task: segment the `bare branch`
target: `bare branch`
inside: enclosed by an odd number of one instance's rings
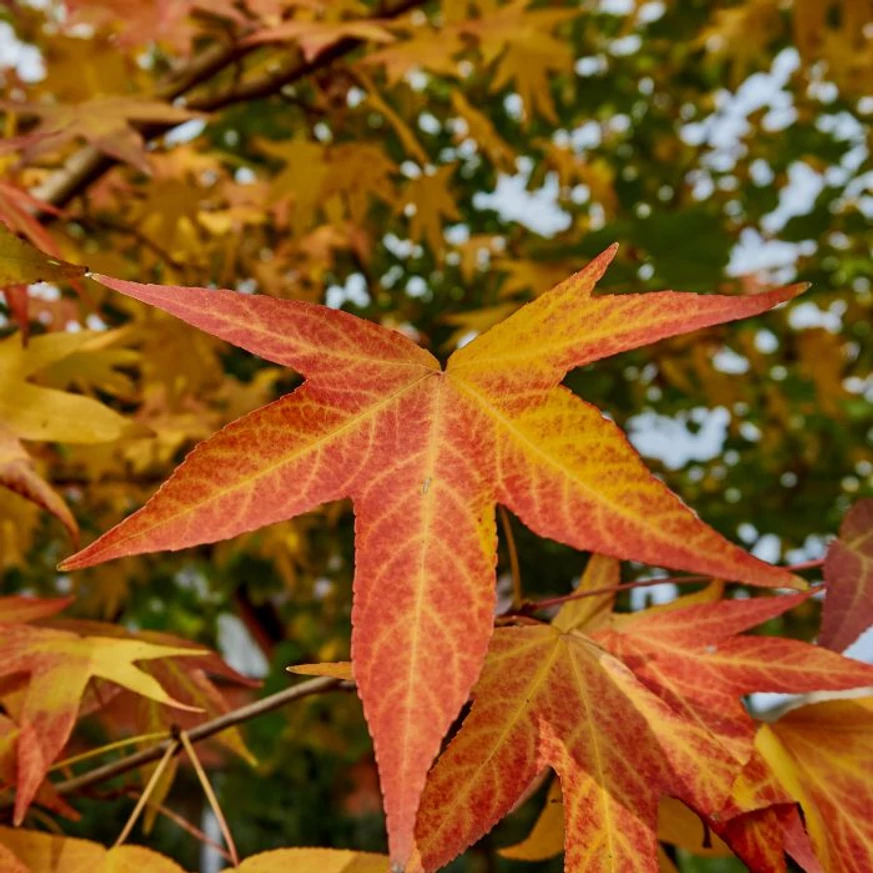
[[[193,742],[197,742],[229,728],[279,708],[292,701],[318,694],[336,690],[347,690],[355,686],[351,683],[342,681],[332,677],[319,677],[291,687],[205,722],[187,731],[188,738]],[[87,787],[110,779],[162,758],[171,745],[177,745],[177,741],[169,737],[161,742],[135,753],[54,785],[54,790],[61,795],[67,795]]]
[[[263,77],[247,82],[237,83],[215,93],[192,97],[186,104],[192,110],[213,112],[235,104],[271,96],[283,88],[331,64],[360,46],[363,41],[346,37],[325,50],[308,62],[297,53],[289,63]],[[85,190],[118,162],[114,159],[90,146],[85,146],[70,157],[62,168],[58,170],[30,192],[32,196],[58,207],[62,207]],[[241,59],[252,47],[222,44],[212,46],[194,58],[188,66],[177,72],[157,96],[170,101],[179,98]],[[395,18],[414,8],[423,6],[427,0],[388,0],[378,14],[378,18]],[[154,123],[143,127],[140,131],[145,140],[154,139],[176,125]]]

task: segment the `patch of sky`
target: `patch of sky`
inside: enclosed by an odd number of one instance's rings
[[[370,303],[371,299],[367,289],[366,279],[362,273],[353,273],[347,278],[344,286],[338,285],[330,285],[325,294],[325,303],[329,308],[340,309],[345,303],[349,302],[359,307],[365,307]]]
[[[775,352],[779,346],[779,341],[777,336],[769,330],[763,329],[757,332],[754,339],[754,343],[756,350],[764,354],[769,354]]]
[[[618,16],[625,16],[633,13],[636,6],[636,0],[600,0],[596,5],[597,12]]]
[[[45,76],[45,64],[41,53],[37,47],[20,41],[9,23],[0,20],[0,70],[13,69],[21,80],[27,83],[41,81]]]
[[[400,259],[406,259],[412,257],[419,257],[423,252],[422,248],[410,240],[406,239],[402,239],[391,233],[383,235],[382,241],[386,248],[391,254]]]
[[[725,346],[720,349],[713,355],[712,362],[714,367],[719,371],[728,374],[741,374],[748,371],[750,364],[748,359]]]
[[[261,679],[269,673],[269,663],[247,628],[238,617],[230,613],[221,613],[217,620],[217,638],[218,648],[224,659],[233,669],[246,676]]]
[[[651,605],[659,605],[674,601],[679,595],[679,587],[672,583],[666,582],[630,590],[630,606],[632,611],[640,611]]]
[[[418,127],[424,132],[433,135],[438,134],[442,128],[440,121],[432,114],[428,112],[422,112],[418,118]]]
[[[753,228],[747,227],[742,230],[738,241],[732,249],[729,263],[726,272],[732,276],[740,276],[750,274],[759,274],[769,282],[780,283],[791,281],[795,274],[794,266],[798,257],[812,255],[816,250],[816,243],[811,240],[805,240],[799,243],[789,243],[784,241],[764,238],[760,232]]]
[[[788,313],[788,323],[795,330],[818,327],[823,328],[832,333],[838,333],[842,328],[841,310],[846,311],[843,307],[830,306],[827,310],[821,309],[816,303],[809,301],[801,301],[793,306]]]
[[[497,212],[503,220],[516,222],[543,236],[548,237],[567,229],[571,223],[571,216],[558,206],[559,184],[557,175],[552,172],[546,174],[542,187],[533,191],[528,190],[527,186],[534,163],[526,156],[517,160],[518,171],[515,175],[499,174],[494,192],[477,192],[472,199],[474,207],[480,210],[491,209]]]
[[[404,289],[407,296],[416,299],[425,298],[428,294],[428,287],[424,278],[415,274],[409,278]]]
[[[192,119],[181,124],[169,131],[164,138],[165,143],[169,146],[173,146],[183,144],[193,140],[202,133],[206,126],[206,120],[202,119]],[[226,131],[228,134],[237,132]]]
[[[779,202],[776,209],[762,217],[761,226],[766,233],[775,234],[782,230],[790,219],[810,212],[814,205],[816,199],[825,186],[825,177],[803,162],[795,162],[788,166],[788,183],[779,191]]]
[[[680,469],[691,461],[704,461],[713,459],[721,453],[726,439],[731,415],[726,408],[719,406],[712,409],[697,407],[670,417],[647,411],[631,417],[626,424],[630,441],[643,456],[660,460],[668,469]]]
[[[715,93],[716,111],[702,120],[683,124],[679,132],[684,141],[692,146],[706,145],[710,149],[703,162],[721,171],[728,171],[747,150],[741,139],[752,129],[748,119],[749,115],[765,108],[769,110],[764,122],[766,128],[770,130],[782,129],[792,123],[796,116],[790,92],[783,89],[800,63],[799,55],[794,48],[786,48],[776,56],[769,72],[756,73],[747,78],[734,93],[724,90]]]
[[[584,56],[576,60],[574,67],[576,74],[581,77],[587,78],[606,73],[608,69],[608,62],[607,57],[603,54],[596,54],[598,55]]]

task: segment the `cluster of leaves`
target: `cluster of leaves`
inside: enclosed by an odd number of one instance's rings
[[[140,743],[164,737],[130,819],[180,821],[166,805],[184,743],[197,777],[203,773],[187,732],[209,725],[247,695],[242,678],[199,644],[214,645],[231,614],[279,671],[289,660],[351,663],[309,669],[356,686],[378,761],[379,791],[359,714],[332,698],[249,738],[261,761],[258,775],[200,780],[238,863],[221,806],[236,829],[250,826],[244,810],[228,808],[233,778],[311,781],[303,761],[344,760],[363,786],[343,788],[339,807],[370,809],[384,797],[391,857],[397,867],[436,869],[469,846],[536,789],[547,767],[559,775],[530,839],[504,852],[507,858],[546,858],[564,846],[567,870],[668,870],[688,857],[734,855],[755,871],[785,870],[787,852],[805,870],[864,870],[873,856],[869,804],[870,698],[815,703],[760,722],[740,701],[753,692],[828,693],[873,686],[873,669],[839,655],[873,623],[870,502],[861,500],[845,520],[825,562],[826,598],[811,597],[802,578],[745,554],[730,539],[779,545],[772,562],[821,565],[822,542],[858,495],[870,493],[869,24],[854,3],[529,3],[526,0],[189,0],[8,5],[9,39],[37,47],[43,70],[3,70],[5,139],[0,143],[0,284],[9,316],[0,342],[0,568],[5,590],[50,595],[75,587],[77,619],[52,617],[67,602],[8,599],[0,615],[0,778],[14,791],[14,824],[71,815],[82,777],[46,778],[76,762],[89,728]],[[3,863],[26,870],[138,865],[136,869],[180,869],[124,845],[112,849],[26,830],[0,832]],[[652,461],[713,528],[653,477],[617,425],[635,435],[659,414],[680,426],[707,421],[707,409],[727,416],[724,447],[709,458]],[[269,825],[253,828],[241,869],[385,869],[385,857],[255,853],[275,841]],[[622,572],[636,581],[647,564],[701,574],[700,591],[640,612]],[[735,278],[742,248],[777,237],[792,255],[777,271]],[[252,756],[236,729],[220,734],[211,764],[244,775]],[[146,504],[62,565],[63,533],[90,538]],[[554,613],[521,595],[562,595],[585,568],[573,598]],[[793,185],[818,187],[805,212],[790,201]],[[762,315],[814,281],[810,300]],[[283,843],[323,842],[282,822]],[[554,199],[544,211],[554,227],[536,223],[536,198]],[[803,591],[767,595],[728,582]]]

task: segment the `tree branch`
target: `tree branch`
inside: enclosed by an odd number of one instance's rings
[[[193,742],[200,741],[229,728],[279,708],[292,701],[335,690],[347,690],[354,687],[352,683],[331,677],[319,677],[291,687],[205,722],[187,731],[188,738]],[[53,785],[54,790],[60,795],[67,795],[92,785],[105,781],[162,758],[170,746],[178,742],[169,737],[159,743],[125,757]]]
[[[351,52],[362,44],[362,40],[347,37],[324,50],[309,62],[299,56],[280,69],[258,79],[233,85],[216,93],[193,97],[185,105],[194,111],[213,112],[235,104],[270,96]],[[71,156],[63,166],[30,192],[32,196],[57,207],[62,207],[85,190],[118,162],[113,158],[90,146],[85,146]],[[205,50],[175,75],[165,87],[159,90],[157,96],[170,102],[181,97],[237,61],[255,47],[235,45],[214,45]],[[425,5],[426,0],[387,0],[376,16],[381,19],[398,17],[411,9]],[[152,140],[176,125],[155,123],[144,126],[140,131],[145,140]]]

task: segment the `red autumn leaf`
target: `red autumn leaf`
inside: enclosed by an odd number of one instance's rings
[[[784,597],[764,597],[693,605],[683,608],[681,599],[667,612],[651,611],[615,617],[612,629],[594,633],[594,638],[626,663],[643,682],[678,711],[705,724],[743,762],[749,755],[755,727],[741,702],[741,696],[754,692],[801,692],[846,690],[873,684],[873,666],[839,656],[829,650],[784,637],[737,635],[801,603],[809,595],[799,594]]]
[[[723,806],[738,767],[707,730],[680,716],[635,678],[629,669],[579,632],[563,633],[554,626],[532,626],[496,629],[483,672],[473,692],[473,707],[457,734],[431,772],[423,794],[416,833],[421,866],[426,872],[438,869],[484,834],[512,808],[531,782],[547,765],[556,771],[563,787],[566,839],[565,870],[592,873],[657,870],[658,803],[662,796],[675,796],[702,812],[715,812]]]
[[[136,661],[195,654],[190,648],[161,646],[135,640],[121,640],[98,636],[83,636],[63,630],[12,623],[0,625],[0,679],[5,679],[2,689],[4,706],[18,726],[17,751],[17,789],[14,814],[16,824],[20,823],[51,765],[66,744],[75,723],[83,694],[92,678],[101,678],[162,703],[186,709],[190,707],[173,699],[155,678],[134,665]],[[10,612],[21,612],[21,604],[13,603]],[[19,684],[10,687],[9,682],[17,679]],[[22,687],[21,676],[28,677]]]
[[[422,801],[417,832],[424,870],[435,870],[491,828],[507,812],[546,764],[557,771],[564,785],[566,870],[652,870],[656,862],[652,814],[660,793],[676,795],[712,818],[713,829],[758,870],[781,870],[785,828],[791,823],[788,811],[768,810],[778,804],[791,806],[791,797],[767,784],[735,806],[729,824],[711,793],[676,794],[667,782],[686,772],[675,748],[677,726],[667,738],[632,727],[644,709],[645,694],[654,695],[683,727],[686,754],[702,758],[687,771],[707,772],[714,781],[721,779],[724,801],[753,751],[754,726],[740,700],[745,693],[761,690],[848,689],[873,683],[873,668],[808,644],[781,638],[735,635],[803,601],[808,594],[676,606],[613,617],[613,626],[584,638],[560,612],[549,629],[557,642],[540,627],[497,631],[467,720],[429,776]],[[606,670],[612,660],[597,644],[601,644],[633,672],[637,690],[621,699],[593,668]],[[706,760],[707,749],[716,751],[713,761]]]
[[[326,307],[223,291],[146,285],[99,276],[100,283],[165,310],[269,360],[294,368],[309,378],[299,390],[235,422],[196,449],[145,507],[63,564],[66,569],[81,568],[121,556],[216,541],[307,511],[325,502],[351,496],[358,519],[353,642],[355,674],[377,753],[394,860],[402,864],[410,854],[417,805],[428,769],[481,668],[492,626],[496,540],[494,504],[505,504],[533,530],[578,548],[769,586],[801,585],[789,572],[759,562],[715,533],[650,473],[616,425],[559,384],[571,368],[672,335],[766,311],[801,291],[800,285],[744,298],[666,293],[591,296],[614,253],[613,247],[578,273],[456,353],[443,371],[437,359],[399,334]]]
[[[61,611],[71,603],[73,598],[69,597],[55,598],[42,598],[18,595],[0,598],[0,626],[7,624],[21,624],[50,617]]]
[[[865,499],[857,502],[846,515],[841,525],[839,538],[830,544],[825,560],[824,575],[827,585],[819,644],[838,651],[844,650],[873,624],[873,499]]]

